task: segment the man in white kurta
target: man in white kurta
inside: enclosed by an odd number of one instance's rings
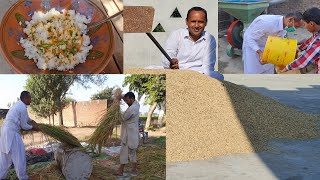
[[[162,64],[165,69],[174,69],[189,70],[193,70],[212,77],[223,81],[223,76],[214,70],[216,59],[216,41],[214,37],[209,33],[205,29],[207,22],[207,11],[200,7],[192,7],[188,12],[186,20],[186,24],[189,28],[182,28],[172,32],[169,36],[166,43],[165,49],[169,56],[170,56],[174,63],[170,63],[163,55],[162,60]]]
[[[36,123],[29,118],[27,110],[27,105],[31,104],[31,96],[27,91],[23,91],[20,96],[20,100],[11,107],[7,114],[1,129],[0,146],[0,179],[4,179],[7,177],[7,173],[13,162],[17,176],[21,180],[28,179],[26,172],[26,163],[25,148],[20,133],[21,129],[25,130],[29,130],[33,129],[37,130]],[[28,123],[29,122],[33,125],[29,125]]]
[[[267,40],[269,36],[285,37],[287,33],[287,29],[292,27],[299,28],[302,24],[302,13],[291,13],[285,16],[277,15],[261,15],[256,18],[250,25],[246,31],[245,29],[242,51],[242,58],[244,65],[244,74],[274,74],[274,64],[262,64],[261,59]]]
[[[139,143],[139,111],[140,107],[139,102],[135,100],[135,96],[133,92],[128,92],[128,93],[124,95],[124,100],[128,105],[129,106],[127,110],[123,113],[123,118],[121,124],[121,140],[120,161],[120,166],[119,171],[117,175],[118,175],[122,176],[124,171],[124,166],[129,163],[129,159],[133,164],[132,169],[132,174],[136,174],[137,172],[137,160],[136,153]]]

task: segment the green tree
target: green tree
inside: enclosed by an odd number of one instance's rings
[[[125,76],[124,86],[130,85],[129,86],[130,90],[138,92],[138,99],[139,99],[144,95],[145,95],[147,100],[146,101],[150,106],[145,127],[146,129],[149,128],[151,122],[152,116],[153,113],[157,106],[164,111],[165,107],[166,93],[166,76],[164,75],[155,75],[145,74],[143,75],[130,75],[126,77]],[[161,116],[159,120],[160,127],[161,125],[162,127],[163,116]]]
[[[26,84],[26,89],[31,93],[33,100],[32,104],[30,105],[32,110],[36,113],[36,115],[41,117],[48,118],[50,124],[50,116],[52,116],[54,125],[54,116],[57,112],[59,115],[59,124],[63,126],[63,116],[62,111],[65,106],[71,101],[66,98],[67,93],[71,86],[75,83],[86,88],[89,88],[91,84],[101,85],[103,83],[107,80],[107,76],[103,75],[29,75]]]
[[[106,88],[100,92],[97,93],[92,95],[91,97],[91,101],[92,100],[106,99],[110,100],[112,96],[112,92],[113,88],[110,88],[108,87]]]

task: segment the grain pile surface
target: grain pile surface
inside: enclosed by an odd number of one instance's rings
[[[128,74],[167,74],[167,113],[166,117],[167,129],[167,149],[166,158],[167,162],[183,161],[207,159],[223,155],[238,153],[258,152],[268,150],[268,141],[275,139],[303,139],[320,137],[320,131],[317,125],[319,116],[299,112],[268,97],[259,94],[247,88],[225,81],[221,82],[193,71],[185,71],[132,69],[126,72]]]
[[[127,33],[141,33],[150,32],[152,31],[152,27],[154,15],[155,11],[153,7],[145,6],[125,6],[124,15],[123,14],[124,20],[124,32]]]

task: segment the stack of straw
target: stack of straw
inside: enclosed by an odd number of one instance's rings
[[[90,143],[91,147],[96,147],[98,144],[98,152],[100,155],[102,146],[106,144],[108,140],[112,135],[113,133],[113,129],[121,122],[122,116],[121,117],[120,103],[122,96],[122,92],[119,88],[114,91],[113,96],[113,102],[111,106],[105,111],[99,122],[97,129],[94,131],[89,140],[89,145]]]
[[[75,147],[81,147],[82,149],[82,146],[77,138],[74,136],[69,132],[61,127],[54,126],[46,124],[38,123],[38,128],[39,126],[40,131],[46,135],[47,135],[67,145]]]

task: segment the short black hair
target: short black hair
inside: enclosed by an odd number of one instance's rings
[[[22,100],[27,97],[30,97],[31,96],[29,92],[27,91],[22,91],[20,95],[20,100]]]
[[[303,16],[301,12],[293,12],[286,14],[285,17],[293,17],[295,22],[296,20],[297,22],[302,20],[303,18]]]
[[[124,97],[125,98],[135,99],[135,96],[133,92],[129,92],[125,94]]]
[[[206,23],[208,21],[207,16],[207,11],[204,9],[200,7],[192,7],[190,10],[189,8],[186,19],[187,21],[189,17],[189,14],[193,11],[203,11],[205,13],[205,17]]]
[[[312,21],[316,23],[318,25],[320,25],[320,10],[319,8],[313,7],[314,8],[307,9],[303,14],[303,20],[308,23]]]

